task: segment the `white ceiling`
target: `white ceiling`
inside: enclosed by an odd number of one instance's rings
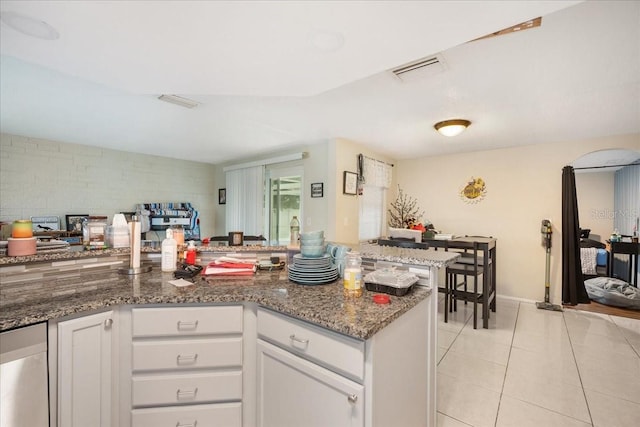
[[[640,132],[640,1],[394,1],[334,2],[114,1],[1,1],[2,12],[12,11],[47,22],[61,34],[58,40],[43,40],[25,35],[2,23],[0,27],[0,122],[2,132],[212,163],[219,163],[333,138],[352,139],[397,159]],[[445,67],[403,82],[387,71],[408,62],[438,54]],[[451,118],[465,118],[474,122],[466,132],[455,138],[442,137],[432,128],[435,122]],[[466,43],[470,40],[542,15],[542,26],[522,32]],[[187,109],[156,100],[163,93],[176,94],[201,102],[196,109]],[[340,48],[323,50],[318,43],[343,40]]]

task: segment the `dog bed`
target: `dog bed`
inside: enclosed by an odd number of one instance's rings
[[[624,281],[619,279],[607,277],[597,277],[591,279],[585,280],[584,284],[590,299],[603,304],[613,306],[640,310],[640,290]]]

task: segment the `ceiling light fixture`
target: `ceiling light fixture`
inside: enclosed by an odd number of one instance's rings
[[[160,96],[157,99],[167,102],[187,108],[191,109],[196,107],[200,104],[196,101],[175,95],[168,95],[164,94]]]
[[[0,15],[1,21],[11,28],[25,35],[45,40],[57,40],[60,36],[57,30],[52,26],[46,22],[24,15],[10,11],[3,11]]]
[[[450,137],[458,135],[464,131],[472,123],[468,120],[462,119],[450,119],[452,120],[447,120],[436,123],[434,127],[439,133],[445,136]]]

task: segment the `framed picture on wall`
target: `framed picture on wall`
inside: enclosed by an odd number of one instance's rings
[[[311,197],[314,198],[319,198],[323,197],[323,183],[312,183],[311,186]]]
[[[226,188],[222,188],[218,190],[219,205],[220,204],[226,204]]]
[[[343,193],[349,195],[357,195],[357,174],[353,172],[344,171]]]
[[[85,218],[89,216],[88,214],[69,214],[65,216],[66,218],[66,230],[70,232],[82,233],[82,224]]]

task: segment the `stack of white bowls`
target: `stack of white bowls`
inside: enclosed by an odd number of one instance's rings
[[[317,258],[321,257],[325,255],[324,233],[321,229],[320,231],[316,231],[304,232],[300,234],[300,252],[303,257],[313,258]]]

